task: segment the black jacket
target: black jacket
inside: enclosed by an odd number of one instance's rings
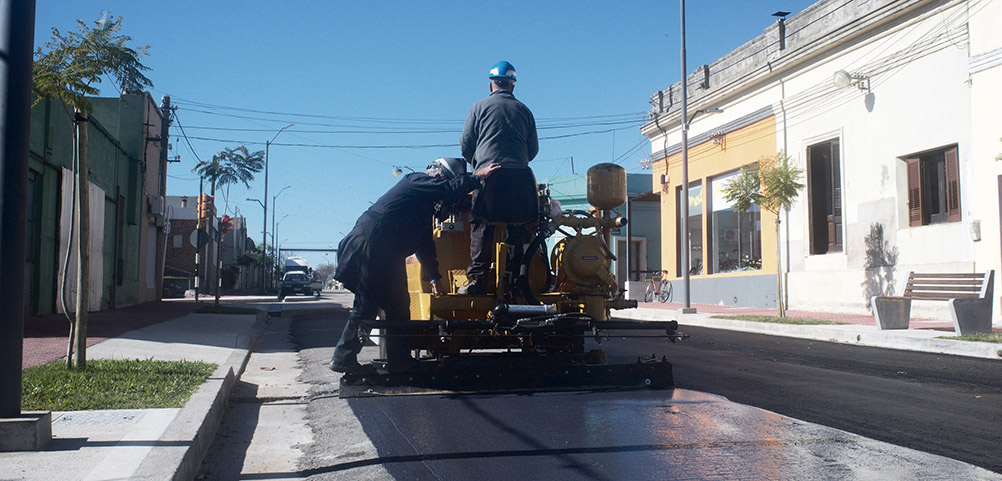
[[[397,285],[388,281],[387,276],[399,276],[404,270],[405,258],[415,253],[421,263],[424,277],[428,280],[439,280],[438,264],[432,235],[434,208],[438,201],[452,202],[480,187],[481,181],[472,175],[462,175],[450,180],[440,177],[434,177],[416,171],[405,176],[364,213],[360,216],[351,232],[340,242],[338,250],[338,264],[334,277],[355,293],[368,293],[388,284]]]

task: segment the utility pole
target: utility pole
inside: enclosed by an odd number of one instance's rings
[[[199,232],[201,229],[202,223],[201,212],[203,189],[204,179],[200,176],[200,186],[198,198],[196,202],[196,225],[195,260],[195,267],[194,271],[195,277],[195,284],[194,288],[195,294],[195,302],[197,305],[198,301],[200,284],[200,264],[201,242],[201,236]]]
[[[171,104],[169,95],[164,95],[162,99],[161,112],[162,118],[160,136],[159,174],[157,193],[162,199],[166,200],[166,180],[168,160],[169,130],[171,120]],[[166,220],[164,218],[163,227],[158,227],[158,236],[156,253],[157,257],[157,262],[155,275],[159,287],[155,295],[157,300],[162,300],[165,257],[168,239],[168,232]]]
[[[5,52],[0,58],[0,283],[3,287],[0,291],[0,340],[0,418],[18,418],[21,414],[21,407],[24,306],[25,237],[30,126],[30,116],[35,8],[34,0],[0,2],[0,51]]]

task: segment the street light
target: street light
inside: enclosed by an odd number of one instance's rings
[[[265,283],[264,285],[265,277],[264,273],[265,269],[265,262],[264,262],[266,254],[265,242],[267,233],[263,232],[263,236],[266,237],[262,240],[261,249],[261,283],[261,292],[263,293],[265,289]],[[261,200],[254,198],[246,198],[247,201],[254,201],[260,204],[265,212],[262,214],[266,217],[267,212],[265,204]]]
[[[687,77],[685,35],[685,0],[680,0],[680,19],[681,49],[680,53],[681,67],[681,105],[680,103],[682,134],[682,192],[683,196],[682,203],[682,236],[683,248],[682,263],[684,290],[684,304],[682,314],[696,313],[695,309],[691,307],[690,282],[690,265],[691,247],[690,243],[688,185],[688,128],[692,120],[702,113],[719,113],[723,110],[718,108],[697,110],[690,119],[687,110]]]
[[[403,170],[404,168],[410,170],[411,172],[415,172],[413,168],[406,166],[394,166],[391,172],[395,177],[399,177],[403,174]]]
[[[278,131],[272,139],[266,142],[265,171],[265,177],[264,200],[263,206],[264,210],[264,215],[263,224],[264,224],[262,241],[263,247],[262,253],[266,252],[267,230],[267,209],[268,187],[269,161],[269,157],[270,145],[277,137],[283,131],[294,126],[291,122],[290,124],[278,130]],[[262,291],[264,290],[265,280],[264,258],[262,255]]]
[[[274,207],[273,209],[273,227],[272,240],[274,245],[278,246],[276,239],[278,238],[277,231],[278,227],[282,221],[291,214],[284,215],[276,224],[274,221]],[[277,266],[280,259],[279,249],[277,248],[275,251],[273,258],[274,260],[274,265]]]
[[[283,192],[292,186],[287,186],[279,191],[279,193],[272,197],[272,221],[273,233],[276,228],[275,220],[275,216],[277,211],[277,197],[281,195],[282,191]],[[274,245],[274,238],[273,243]]]

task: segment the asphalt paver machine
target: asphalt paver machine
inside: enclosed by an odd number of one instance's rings
[[[545,185],[537,185],[529,169],[499,169],[488,179],[497,182],[531,182],[537,194],[531,215],[513,223],[503,202],[496,203],[495,212],[477,213],[495,224],[494,261],[487,293],[478,295],[457,293],[467,282],[466,268],[470,261],[470,209],[467,205],[444,206],[434,220],[434,234],[444,293],[432,294],[430,284],[422,281],[420,265],[414,256],[407,260],[411,322],[390,324],[379,320],[364,323],[372,330],[369,340],[383,346],[390,335],[404,337],[418,362],[403,372],[388,371],[383,360],[375,360],[376,373],[341,377],[340,397],[442,393],[517,392],[554,390],[664,388],[673,387],[671,364],[663,357],[637,357],[635,362],[610,364],[604,351],[598,349],[603,341],[627,337],[654,337],[674,342],[683,338],[676,321],[639,321],[612,319],[612,310],[637,307],[637,300],[626,300],[610,268],[616,257],[609,246],[612,230],[625,226],[627,221],[614,210],[626,202],[626,172],[617,164],[597,164],[587,172],[587,200],[593,208],[586,211],[562,210]]]

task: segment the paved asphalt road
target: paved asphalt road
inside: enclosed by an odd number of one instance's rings
[[[711,395],[693,393],[688,389],[726,396],[734,401],[896,444],[960,460],[1001,472],[997,440],[1002,438],[1002,363],[696,328],[685,330],[691,337],[682,344],[668,345],[656,340],[617,340],[603,344],[612,362],[631,362],[637,353],[667,355],[675,366],[676,391],[546,393],[533,395],[411,396],[352,400],[347,403],[376,447],[380,456],[362,456],[356,461],[329,459],[326,446],[344,437],[344,423],[331,395],[315,395],[308,405],[315,443],[306,451],[298,474],[312,479],[349,479],[360,474],[359,469],[385,468],[386,471],[362,471],[365,479],[657,479],[667,472],[693,478],[759,479],[779,467],[804,466],[802,473],[783,472],[799,479],[846,477],[843,461],[861,460],[861,465],[900,464],[907,469],[922,463],[906,457],[880,456],[887,447],[819,431],[820,427],[775,426],[788,420],[732,404],[739,413],[708,413],[706,419],[723,417],[729,421],[701,423],[700,405],[711,411],[719,404]],[[291,326],[292,341],[298,345],[300,362],[308,366],[300,380],[311,383],[331,383],[330,372],[319,368],[330,355],[331,341],[340,331],[346,312],[336,316],[297,316]],[[778,450],[768,443],[732,444],[703,436],[710,431],[719,437],[730,421],[744,424],[734,431],[772,433],[811,430],[806,444],[831,442],[821,454]],[[901,471],[899,479],[915,477]]]
[[[864,347],[703,328],[682,328],[691,337],[671,350],[676,387],[720,394],[734,401],[891,443],[960,460],[997,472],[1002,472],[1002,457],[999,452],[1002,435],[1002,361]]]

